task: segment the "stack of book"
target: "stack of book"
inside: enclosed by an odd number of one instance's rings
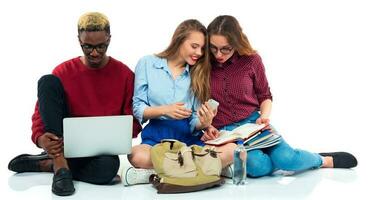
[[[249,150],[265,148],[273,146],[277,144],[281,141],[281,136],[276,133],[267,130],[262,132],[262,129],[266,126],[263,124],[248,123],[238,127],[231,131],[227,131],[221,130],[218,138],[204,142],[209,145],[213,145],[217,146],[221,145],[241,139],[244,140],[244,144],[245,148],[249,151]]]

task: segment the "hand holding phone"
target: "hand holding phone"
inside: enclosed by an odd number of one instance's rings
[[[214,110],[216,110],[219,105],[219,101],[218,103],[217,101],[213,99],[209,99],[208,102],[209,106]]]

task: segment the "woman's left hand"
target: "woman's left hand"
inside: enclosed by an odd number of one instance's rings
[[[208,102],[203,103],[205,104],[200,105],[202,106],[197,110],[198,115],[202,128],[206,128],[210,126],[214,117],[216,114],[217,110],[213,111],[209,105]]]
[[[270,126],[270,122],[269,118],[266,118],[260,117],[256,120],[256,124],[265,124],[265,126],[262,130],[262,131],[269,130],[271,133],[272,131],[272,130]]]

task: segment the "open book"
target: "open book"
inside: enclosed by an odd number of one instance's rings
[[[248,123],[234,129],[231,131],[226,131],[224,130],[220,131],[220,135],[218,138],[211,140],[206,141],[205,143],[211,145],[221,145],[226,143],[233,142],[239,139],[241,139],[245,140],[253,138],[255,136],[260,133],[260,131],[265,127],[264,123],[259,125],[254,123]]]
[[[226,143],[233,142],[239,139],[244,140],[244,145],[247,150],[258,149],[263,148],[270,147],[279,143],[282,137],[276,133],[274,133],[269,131],[265,131],[261,132],[261,130],[266,126],[263,124],[259,125],[254,123],[249,123],[242,125],[231,131],[226,131],[222,130],[219,137],[213,140],[209,140],[204,143],[211,145],[221,145]]]

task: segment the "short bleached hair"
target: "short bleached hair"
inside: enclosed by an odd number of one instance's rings
[[[79,34],[84,31],[90,32],[99,31],[106,31],[107,34],[110,34],[110,24],[108,19],[104,14],[97,12],[87,12],[80,17],[78,23],[78,34]]]

